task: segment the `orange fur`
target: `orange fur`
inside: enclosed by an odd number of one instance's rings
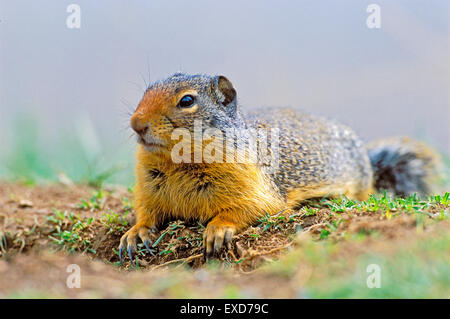
[[[258,218],[266,213],[274,213],[283,209],[284,205],[283,201],[274,190],[270,189],[264,175],[256,165],[232,163],[194,164],[175,164],[160,154],[148,152],[140,145],[137,154],[138,162],[136,168],[137,182],[135,192],[137,223],[143,222],[150,227],[169,218],[196,219],[205,222],[219,215],[221,220],[225,223],[233,223],[238,230],[254,222]],[[155,186],[159,179],[149,180],[147,171],[154,169],[164,173],[165,183],[159,188]],[[211,182],[211,188],[197,191],[199,180],[194,175],[203,175],[206,183]]]
[[[369,194],[373,192],[372,187],[362,192],[359,185],[349,184],[324,184],[322,185],[303,186],[303,187],[294,189],[288,192],[286,198],[287,206],[292,207],[299,203],[308,199],[314,198],[331,197],[338,197],[342,195],[346,196],[352,199],[361,200],[366,200],[369,196]]]

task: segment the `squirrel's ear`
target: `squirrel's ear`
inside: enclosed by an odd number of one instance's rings
[[[235,104],[236,96],[236,91],[233,86],[231,82],[224,76],[220,75],[221,76],[217,76],[213,79],[214,87],[218,100],[222,105],[227,106],[231,103]]]

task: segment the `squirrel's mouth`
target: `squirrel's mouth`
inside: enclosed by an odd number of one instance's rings
[[[149,141],[140,136],[138,136],[138,143],[142,145],[147,149],[150,151],[152,151],[156,149],[157,148],[162,148],[166,146],[160,141],[155,138],[153,138]]]

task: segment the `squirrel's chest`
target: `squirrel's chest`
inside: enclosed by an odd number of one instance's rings
[[[172,195],[172,197],[187,196],[203,196],[210,197],[216,187],[220,184],[220,180],[211,176],[204,172],[175,170],[168,171],[164,171],[154,168],[147,170],[146,182],[151,191],[157,194],[160,193],[164,196],[168,195]]]
[[[199,217],[198,214],[205,214],[205,219],[212,212],[219,208],[221,199],[223,201],[221,194],[226,193],[223,189],[232,186],[225,176],[213,175],[197,170],[173,170],[165,171],[154,168],[146,170],[144,185],[147,196],[151,197],[153,204],[158,210],[175,216],[188,218],[192,216]]]

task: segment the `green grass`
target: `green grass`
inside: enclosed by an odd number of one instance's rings
[[[99,189],[98,191],[92,193],[92,196],[88,199],[84,199],[76,206],[81,209],[92,210],[90,211],[100,210],[103,208],[104,202],[106,199],[106,197],[103,190]]]
[[[344,196],[336,199],[321,199],[321,205],[325,205],[334,212],[338,213],[350,210],[373,212],[383,211],[390,215],[393,212],[401,211],[413,213],[422,213],[426,210],[433,207],[437,204],[447,206],[450,202],[450,192],[446,192],[442,195],[427,196],[425,199],[421,199],[417,194],[403,198],[390,196],[385,193],[384,194],[370,195],[368,200],[360,202],[361,201],[352,200]]]
[[[63,212],[58,210],[54,210],[54,215],[47,217],[47,222],[52,225],[53,230],[48,236],[54,244],[58,246],[58,249],[64,250],[72,253],[76,252],[80,252],[84,253],[89,252],[95,254],[97,253],[92,247],[92,242],[87,238],[83,232],[85,230],[93,223],[94,219],[93,217],[85,218],[81,218],[80,216],[76,216],[71,212]]]
[[[103,213],[101,221],[106,227],[109,233],[119,232],[117,233],[123,233],[128,225],[128,221],[126,220],[127,214],[128,216],[129,210],[125,211],[124,215],[121,215],[111,210],[109,212],[105,213]]]

